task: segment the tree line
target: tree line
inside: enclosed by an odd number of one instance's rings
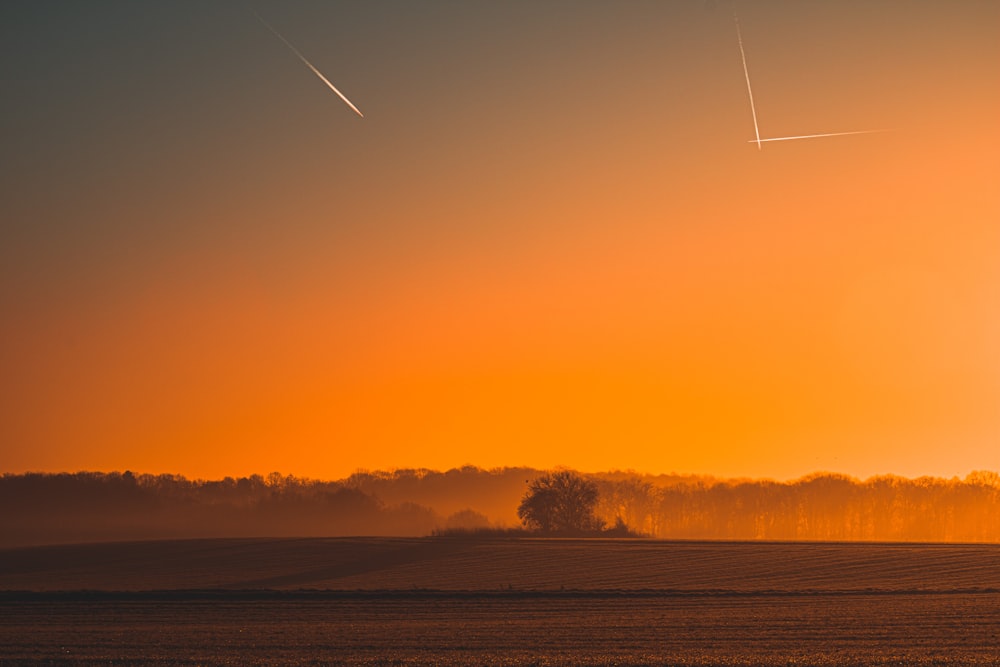
[[[129,472],[87,472],[52,474],[32,473],[0,476],[0,546],[70,542],[213,537],[376,535],[417,536],[428,534],[443,521],[432,509],[412,502],[389,504],[370,494],[344,484],[304,479],[275,473],[208,481],[187,479],[179,475],[140,475]]]
[[[311,480],[275,473],[217,480],[190,480],[178,475],[150,475],[127,472],[32,473],[0,475],[0,546],[84,541],[210,537],[384,535],[419,536],[443,529],[523,528],[542,531],[560,529],[525,504],[533,488],[547,488],[539,480],[572,471],[541,471],[529,468],[482,469],[468,466],[445,471],[412,469],[393,471],[362,471],[338,481]],[[861,480],[826,472],[787,482],[760,480],[723,480],[700,476],[642,475],[628,471],[571,475],[586,482],[579,490],[587,508],[548,504],[553,496],[539,496],[537,507],[559,506],[555,521],[583,521],[591,527],[618,527],[658,538],[689,539],[925,541],[1000,542],[1000,477],[994,472],[974,472],[962,479],[881,477]]]
[[[791,482],[693,479],[661,487],[639,476],[616,480],[595,479],[599,492],[596,513],[605,520],[620,519],[631,528],[658,538],[679,539],[1000,542],[1000,477],[996,472],[976,471],[959,480],[925,477],[914,479],[882,475],[862,481],[841,474],[818,473]]]

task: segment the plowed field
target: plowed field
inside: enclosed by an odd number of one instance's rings
[[[0,551],[0,664],[297,664],[724,665],[851,664],[1000,665],[1000,547],[993,545],[715,543],[593,540],[311,539],[307,540],[211,540],[41,547]]]

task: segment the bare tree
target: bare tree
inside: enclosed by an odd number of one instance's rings
[[[570,471],[560,471],[541,476],[529,483],[529,487],[517,510],[518,515],[526,527],[544,532],[581,532],[599,530],[603,528],[604,522],[595,515],[595,510],[598,499],[598,489],[596,484]]]

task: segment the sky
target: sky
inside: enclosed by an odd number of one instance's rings
[[[329,480],[363,469],[531,466],[791,479],[821,469],[862,477],[878,474],[953,476],[1000,466],[1000,4],[990,1],[743,1],[737,7],[761,138],[880,129],[888,132],[764,143],[758,148],[731,2],[619,0],[178,2],[43,1],[0,4],[0,171],[0,472],[126,470],[210,478],[273,471]],[[361,119],[252,15],[255,10],[361,110]]]

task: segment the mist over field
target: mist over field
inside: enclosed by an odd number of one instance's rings
[[[530,483],[545,471],[520,467],[487,470],[468,466],[442,472],[429,470],[362,471],[337,481],[321,481],[274,474],[216,480],[190,480],[181,476],[106,472],[4,474],[0,479],[0,547],[120,540],[216,537],[426,536],[437,531],[519,527],[517,508]],[[861,480],[830,473],[817,473],[794,481],[730,480],[702,476],[642,475],[630,471],[584,474],[599,490],[595,514],[608,525],[622,524],[649,537],[668,539],[902,541],[939,542],[1000,542],[1000,474],[978,470],[961,479],[880,477]]]

